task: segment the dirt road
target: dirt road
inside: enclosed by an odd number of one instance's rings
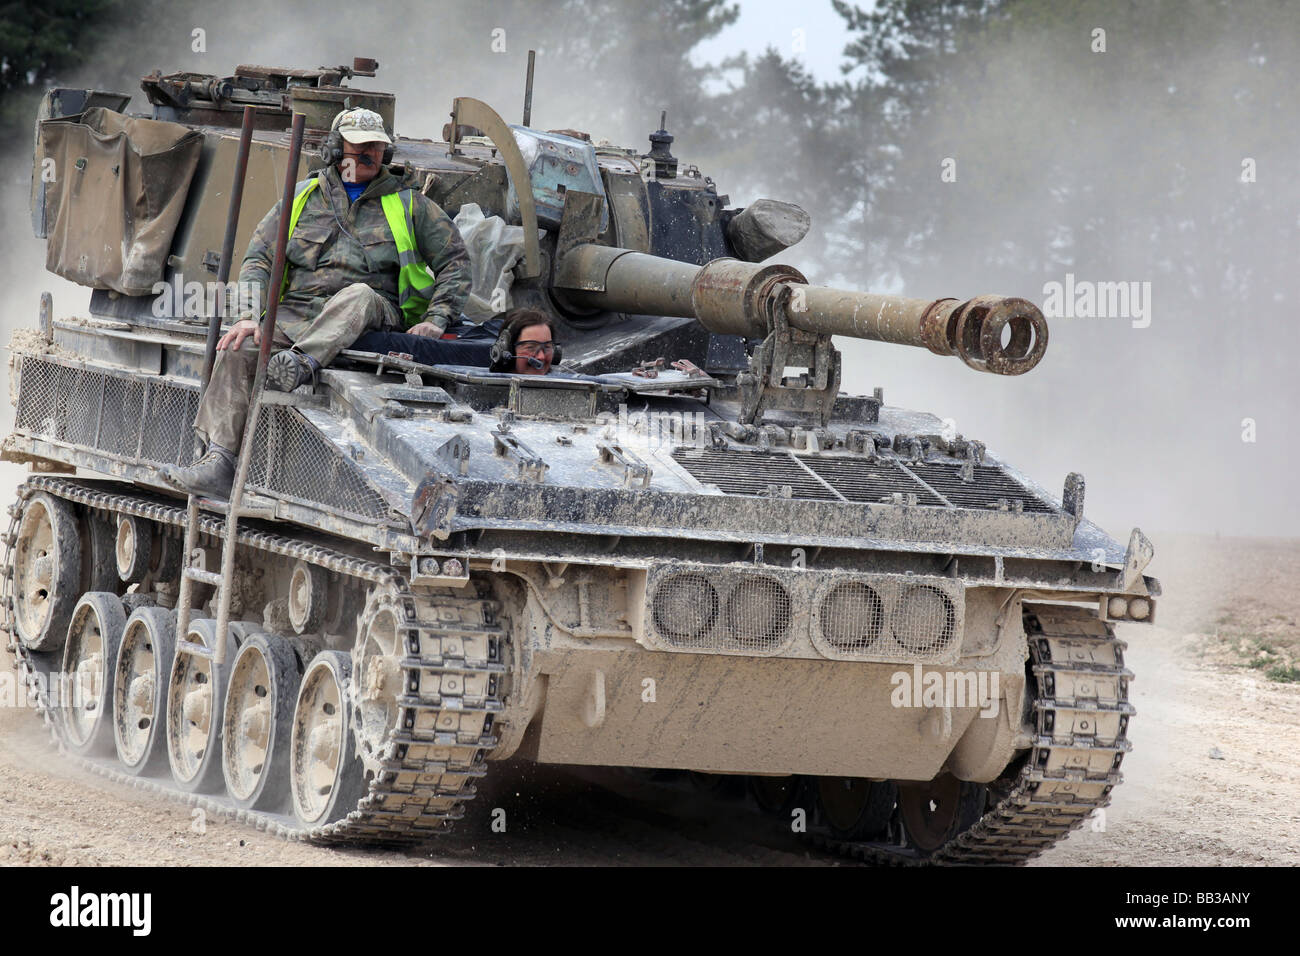
[[[1249,542],[1191,538],[1156,540],[1161,553],[1153,570],[1162,577],[1167,597],[1159,606],[1159,627],[1125,627],[1136,717],[1130,729],[1135,751],[1124,761],[1125,778],[1106,813],[1032,865],[1170,864],[1300,864],[1300,684],[1269,680],[1266,667],[1294,666],[1300,641],[1300,542]],[[833,865],[777,827],[756,837],[751,822],[680,793],[633,799],[561,769],[494,764],[487,784],[458,829],[427,849],[403,853],[329,850],[278,841],[245,826],[215,818],[198,820],[190,808],[76,770],[54,752],[34,714],[20,708],[0,707],[0,864],[319,865],[704,864]],[[492,830],[492,809],[505,809],[505,833]]]

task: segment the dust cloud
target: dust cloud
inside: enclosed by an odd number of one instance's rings
[[[1137,329],[1129,318],[1050,318],[1051,344],[1040,368],[1019,379],[985,376],[917,349],[842,340],[846,389],[859,392],[883,385],[889,403],[932,411],[977,438],[1056,494],[1069,470],[1088,476],[1088,515],[1123,541],[1135,523],[1157,538],[1161,529],[1253,535],[1300,534],[1300,520],[1291,498],[1297,386],[1285,332],[1294,244],[1279,243],[1278,208],[1288,208],[1294,236],[1296,129],[1275,96],[1294,40],[1274,37],[1268,55],[1259,52],[1259,26],[1243,15],[1207,36],[1188,30],[1172,40],[1159,29],[1110,35],[1111,52],[1090,60],[1085,24],[1043,25],[992,38],[969,56],[969,81],[934,91],[928,117],[893,159],[901,192],[871,211],[896,223],[915,216],[917,232],[944,237],[915,262],[877,262],[869,254],[837,275],[845,283],[931,297],[1003,292],[1043,302],[1045,283],[1066,279],[1151,282],[1150,326]],[[667,106],[680,160],[698,163],[738,205],[757,198],[751,187],[692,149],[692,132],[710,121],[707,102],[689,102],[674,74],[687,60],[663,62],[651,5],[610,3],[606,20],[568,23],[564,3],[389,3],[367,7],[299,1],[156,4],[148,25],[108,34],[93,63],[60,81],[134,92],[131,110],[147,109],[138,78],[155,68],[229,74],[239,62],[309,67],[378,58],[379,76],[353,82],[397,94],[396,130],[406,136],[437,137],[456,94],[482,98],[515,122],[521,109],[527,49],[539,49],[533,125],[579,128],[622,145],[642,147]],[[90,293],[43,272],[44,242],[32,238],[27,212],[31,143],[24,139],[5,153],[5,330],[34,323],[40,290],[53,290],[57,315],[84,311]],[[817,244],[782,257],[817,281],[833,278]],[[1242,157],[1254,158],[1259,181],[1239,183]],[[785,161],[756,125],[752,147]],[[957,181],[940,184],[940,162],[955,157]],[[1071,259],[1052,257],[1057,239],[1071,237]],[[1258,441],[1241,441],[1246,418],[1256,422]],[[870,236],[872,219],[840,228]],[[1236,290],[1245,277],[1253,291],[1247,303]],[[600,62],[597,77],[574,64]]]
[[[892,261],[908,295],[965,297],[986,292],[1020,295],[1042,305],[1049,282],[1145,283],[1150,297],[1146,316],[1051,317],[1048,354],[1037,369],[1017,380],[980,375],[917,351],[854,343],[845,348],[848,387],[884,386],[888,401],[945,415],[1058,494],[1067,471],[1080,471],[1088,478],[1086,514],[1122,540],[1137,523],[1160,545],[1160,530],[1290,537],[1300,532],[1294,495],[1299,381],[1295,371],[1294,302],[1300,183],[1295,174],[1300,135],[1293,120],[1300,56],[1294,9],[1262,4],[1196,3],[1141,6],[1097,3],[1059,6],[1017,28],[993,29],[951,53],[950,83],[924,95],[925,118],[903,141],[894,166],[898,188],[871,210],[877,222],[902,222],[928,238],[922,255]],[[955,159],[955,182],[941,181],[941,162]],[[1096,28],[1106,29],[1106,52],[1092,51]]]

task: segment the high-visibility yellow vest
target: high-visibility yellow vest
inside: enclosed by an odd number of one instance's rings
[[[422,321],[436,283],[420,257],[415,239],[412,208],[413,190],[407,189],[381,196],[381,205],[393,236],[399,255],[399,274],[398,303],[408,328]],[[288,234],[291,238],[309,196],[318,184],[318,177],[297,184],[291,212]],[[279,295],[282,300],[288,285],[287,268]]]

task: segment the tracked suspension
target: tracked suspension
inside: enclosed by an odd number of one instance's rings
[[[1113,788],[1122,781],[1121,762],[1132,746],[1126,738],[1129,721],[1135,712],[1128,700],[1128,683],[1134,676],[1123,664],[1124,642],[1116,639],[1110,626],[1085,609],[1045,605],[1025,605],[1031,672],[1036,688],[1033,703],[1035,734],[1032,748],[1016,773],[989,785],[986,808],[975,823],[927,856],[905,840],[878,842],[838,840],[822,830],[809,833],[815,845],[864,861],[887,865],[1022,864],[1044,852],[1084,824],[1096,810],[1108,805]]]
[[[395,716],[367,755],[365,790],[344,818],[321,827],[305,827],[292,815],[240,809],[228,797],[183,793],[169,777],[127,775],[112,758],[68,756],[77,764],[102,776],[165,796],[287,839],[326,844],[408,844],[426,839],[462,816],[498,740],[496,725],[508,691],[507,644],[496,601],[471,589],[413,589],[394,568],[245,524],[237,535],[240,547],[292,561],[302,560],[371,589],[362,625],[379,613],[393,615],[396,643],[386,656],[400,685],[390,694]],[[1029,646],[1034,734],[1031,749],[1004,778],[988,785],[978,820],[931,851],[916,846],[896,818],[879,840],[844,840],[815,825],[808,836],[818,848],[865,862],[890,865],[1020,864],[1034,858],[1086,823],[1121,781],[1120,764],[1131,747],[1125,736],[1134,711],[1127,698],[1132,673],[1123,666],[1124,643],[1116,639],[1109,626],[1085,609],[1027,604],[1025,621]],[[46,694],[59,667],[58,653],[31,652],[15,636],[12,551],[25,500],[39,490],[103,515],[129,515],[174,528],[184,527],[186,508],[72,479],[36,476],[21,488],[6,542],[6,561],[0,591],[9,646],[56,745],[66,752],[55,705]],[[201,515],[203,535],[221,539],[226,523],[217,516]],[[361,668],[352,674],[358,697],[366,699],[368,678]]]
[[[488,595],[469,590],[411,588],[396,570],[309,542],[243,526],[238,535],[239,547],[306,563],[371,586],[370,608],[382,607],[394,613],[401,647],[395,668],[403,691],[395,696],[395,717],[367,756],[363,794],[344,818],[323,826],[303,827],[294,816],[239,808],[227,797],[182,792],[169,777],[130,776],[112,758],[69,756],[75,763],[99,775],[172,798],[287,839],[326,844],[407,844],[427,839],[464,815],[464,804],[476,795],[474,781],[486,774],[486,756],[499,742],[494,728],[507,694],[506,636],[496,616],[500,606]],[[51,477],[35,477],[20,488],[5,543],[5,569],[0,584],[3,628],[23,679],[56,746],[65,751],[59,716],[47,692],[60,667],[59,654],[31,652],[16,638],[12,554],[25,501],[38,490],[103,514],[129,515],[172,527],[184,527],[186,508],[139,496],[108,491],[96,483]],[[224,536],[225,522],[216,516],[201,515],[202,533],[218,540]],[[352,693],[363,699],[366,692],[354,673]]]

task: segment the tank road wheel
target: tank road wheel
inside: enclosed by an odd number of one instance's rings
[[[74,608],[64,648],[59,705],[62,717],[61,728],[65,745],[75,753],[87,755],[113,752],[113,738],[111,710],[116,660],[126,618],[121,602],[114,593],[92,592],[83,596]]]
[[[984,811],[987,786],[961,781],[946,772],[928,783],[898,783],[898,810],[908,845],[924,856],[930,856],[977,822]]]
[[[256,632],[244,642],[232,666],[225,704],[222,734],[222,766],[227,792],[239,807],[247,809],[284,810],[288,804],[289,746],[301,672],[299,661],[291,646],[284,639]]]
[[[403,652],[401,640],[401,618],[395,595],[387,589],[377,589],[371,593],[359,622],[357,648],[353,656],[353,672],[356,676],[356,706],[353,718],[359,750],[369,766],[382,759],[383,745],[397,725],[399,717],[397,698],[404,693],[404,674],[400,662]]]
[[[153,531],[149,522],[143,519],[122,513],[118,517],[115,541],[115,558],[116,570],[122,582],[129,583],[137,583],[143,580],[150,568],[153,556]]]
[[[166,735],[168,756],[173,778],[182,790],[198,793],[219,793],[223,787],[220,733],[222,706],[225,700],[231,662],[236,654],[235,642],[228,632],[226,664],[219,669],[212,660],[177,651],[168,682]],[[191,623],[187,640],[211,649],[215,647],[215,620],[199,619]]]
[[[28,650],[43,652],[59,650],[65,640],[72,612],[79,595],[82,549],[77,518],[71,504],[40,491],[27,499],[19,525],[13,553],[13,600],[17,637]]]
[[[83,538],[87,545],[83,547],[81,583],[83,591],[120,593],[125,589],[117,570],[117,523],[93,513],[86,513],[83,517],[86,533]]]
[[[126,621],[116,660],[112,692],[114,735],[119,763],[129,775],[155,774],[167,768],[166,748],[162,741],[164,736],[164,700],[175,652],[175,613],[156,607],[143,607],[135,610]]]
[[[355,808],[368,789],[351,724],[351,688],[352,666],[349,655],[339,651],[323,651],[314,658],[303,676],[294,713],[290,751],[290,786],[295,815],[305,827],[320,827],[339,821]]]
[[[160,528],[152,543],[148,577],[153,586],[164,585],[178,585],[183,563],[183,538],[169,532],[165,529]]]
[[[318,631],[325,622],[329,601],[329,574],[324,568],[299,560],[291,572],[290,589],[287,609],[290,622],[296,633],[303,634]]]
[[[894,808],[897,792],[893,783],[873,781],[862,778],[836,777],[819,777],[816,782],[817,801],[823,818],[836,838],[846,840],[868,840],[880,838],[886,831]]]

